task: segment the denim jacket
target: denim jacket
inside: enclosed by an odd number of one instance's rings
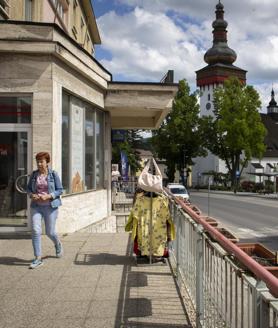
[[[50,200],[50,204],[52,208],[56,208],[60,206],[62,204],[60,196],[63,192],[63,187],[61,183],[60,179],[57,173],[53,170],[49,168],[48,169],[47,181],[48,185],[48,193],[52,196],[52,200]],[[36,171],[33,171],[29,179],[27,187],[27,192],[30,197],[32,193],[36,193],[36,190],[37,178],[39,174],[39,170],[34,170]],[[32,201],[31,203],[31,207],[37,207],[36,202]]]

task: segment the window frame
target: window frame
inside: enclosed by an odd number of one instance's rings
[[[68,153],[65,158],[61,155],[62,168],[64,168],[64,161],[66,161],[68,176],[66,180],[68,184],[68,186],[65,185],[67,193],[64,195],[71,195],[80,193],[89,192],[106,189],[105,184],[105,174],[104,170],[105,156],[105,121],[106,119],[105,112],[95,105],[82,98],[77,96],[66,89],[62,88],[62,100],[64,96],[68,96],[68,108],[67,112],[69,116],[68,117],[68,129],[67,133],[68,143]],[[72,117],[71,113],[72,107],[71,107],[73,97],[82,103],[83,133],[82,137],[83,141],[83,151],[82,155],[83,169],[83,175],[81,178],[83,181],[83,190],[73,192],[72,183],[73,176],[72,175],[72,156],[74,156],[73,152],[72,143],[72,138],[73,134],[72,127]],[[93,164],[92,187],[88,188],[86,184],[86,110],[89,110],[93,112],[93,157]],[[97,135],[96,131],[97,117],[97,113],[101,113],[102,121],[101,129],[99,137],[101,138],[102,149],[100,149],[101,155],[99,156],[103,165],[99,168],[101,180],[97,186],[97,171],[96,167],[97,161]],[[63,131],[61,131],[61,147],[63,147],[64,136],[63,135]],[[63,109],[62,114],[63,116]],[[62,104],[63,107],[63,101]]]
[[[25,21],[29,21],[32,22],[33,18],[33,0],[25,0],[24,3],[24,13]]]

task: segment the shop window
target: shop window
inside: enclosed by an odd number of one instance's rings
[[[86,190],[85,187],[84,176],[85,178],[84,165],[84,106],[84,102],[75,97],[70,97],[70,123],[70,133],[71,147],[70,151],[71,157],[70,156],[71,172],[71,192],[81,192]]]
[[[100,189],[103,185],[104,175],[104,160],[103,156],[104,142],[103,144],[104,136],[104,120],[103,113],[98,111],[96,113],[96,165],[96,187]]]
[[[32,0],[25,0],[25,20],[28,21],[32,21]]]
[[[13,123],[22,124],[31,123],[31,97],[29,96],[21,96],[5,97],[1,97],[0,95],[0,123]]]
[[[70,97],[67,93],[63,93],[62,100],[62,180],[64,189],[66,193],[69,193],[70,189],[69,174],[69,155],[70,149],[69,145],[70,139],[69,131],[70,131],[69,125],[70,121],[70,112],[69,114],[70,106]]]
[[[63,91],[62,149],[62,182],[66,193],[74,193],[103,188],[103,178],[104,174],[103,170],[104,136],[104,114],[100,111],[96,110],[93,106]]]
[[[95,147],[94,143],[95,139],[95,111],[93,111],[89,108],[87,106],[86,110],[85,125],[85,185],[87,189],[95,189],[96,187],[95,178],[94,180],[95,174],[95,153],[94,151]]]

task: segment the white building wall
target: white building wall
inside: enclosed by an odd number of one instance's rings
[[[227,169],[224,161],[218,158],[219,157],[214,155],[209,151],[207,157],[198,157],[192,160],[196,163],[192,168],[192,183],[193,187],[199,184],[207,184],[207,180],[208,180],[207,176],[203,176],[202,173],[205,172],[212,171],[226,173]],[[210,116],[214,117],[214,112],[213,97],[214,89],[219,85],[213,84],[200,87],[200,117],[206,116]]]
[[[268,177],[261,177],[254,175],[248,173],[270,173],[277,172],[274,170],[278,170],[278,158],[274,157],[268,157],[260,160],[255,158],[251,159],[247,166],[243,171],[241,177],[241,181],[246,180],[248,180],[253,181],[257,183],[262,182],[265,180],[268,180]],[[260,164],[264,167],[260,169],[255,169],[253,165],[250,163],[258,163]],[[275,181],[275,177],[270,177],[269,179],[274,182]],[[267,164],[269,163],[274,167],[273,169]]]
[[[200,89],[201,94],[200,97],[200,116],[209,116],[209,115],[214,117],[214,113],[213,112],[214,108],[213,103],[213,94],[215,86],[216,85],[209,85],[205,86],[202,86]],[[208,110],[207,105],[209,103],[210,108]]]

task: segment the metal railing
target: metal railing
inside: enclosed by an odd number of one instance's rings
[[[135,179],[130,179],[126,181],[112,181],[112,189],[111,187],[112,195],[112,209],[114,210],[121,209],[124,211],[129,211],[132,206],[134,194],[136,189],[137,184],[137,180],[134,178]]]
[[[175,199],[170,202],[172,216],[176,226],[176,239],[172,244],[170,260],[177,277],[178,284],[181,290],[185,290],[195,310],[196,315],[194,319],[196,327],[216,328],[220,327],[231,328],[271,328],[278,327],[278,283],[278,279],[257,263],[250,257],[206,222],[197,214],[179,200]]]

